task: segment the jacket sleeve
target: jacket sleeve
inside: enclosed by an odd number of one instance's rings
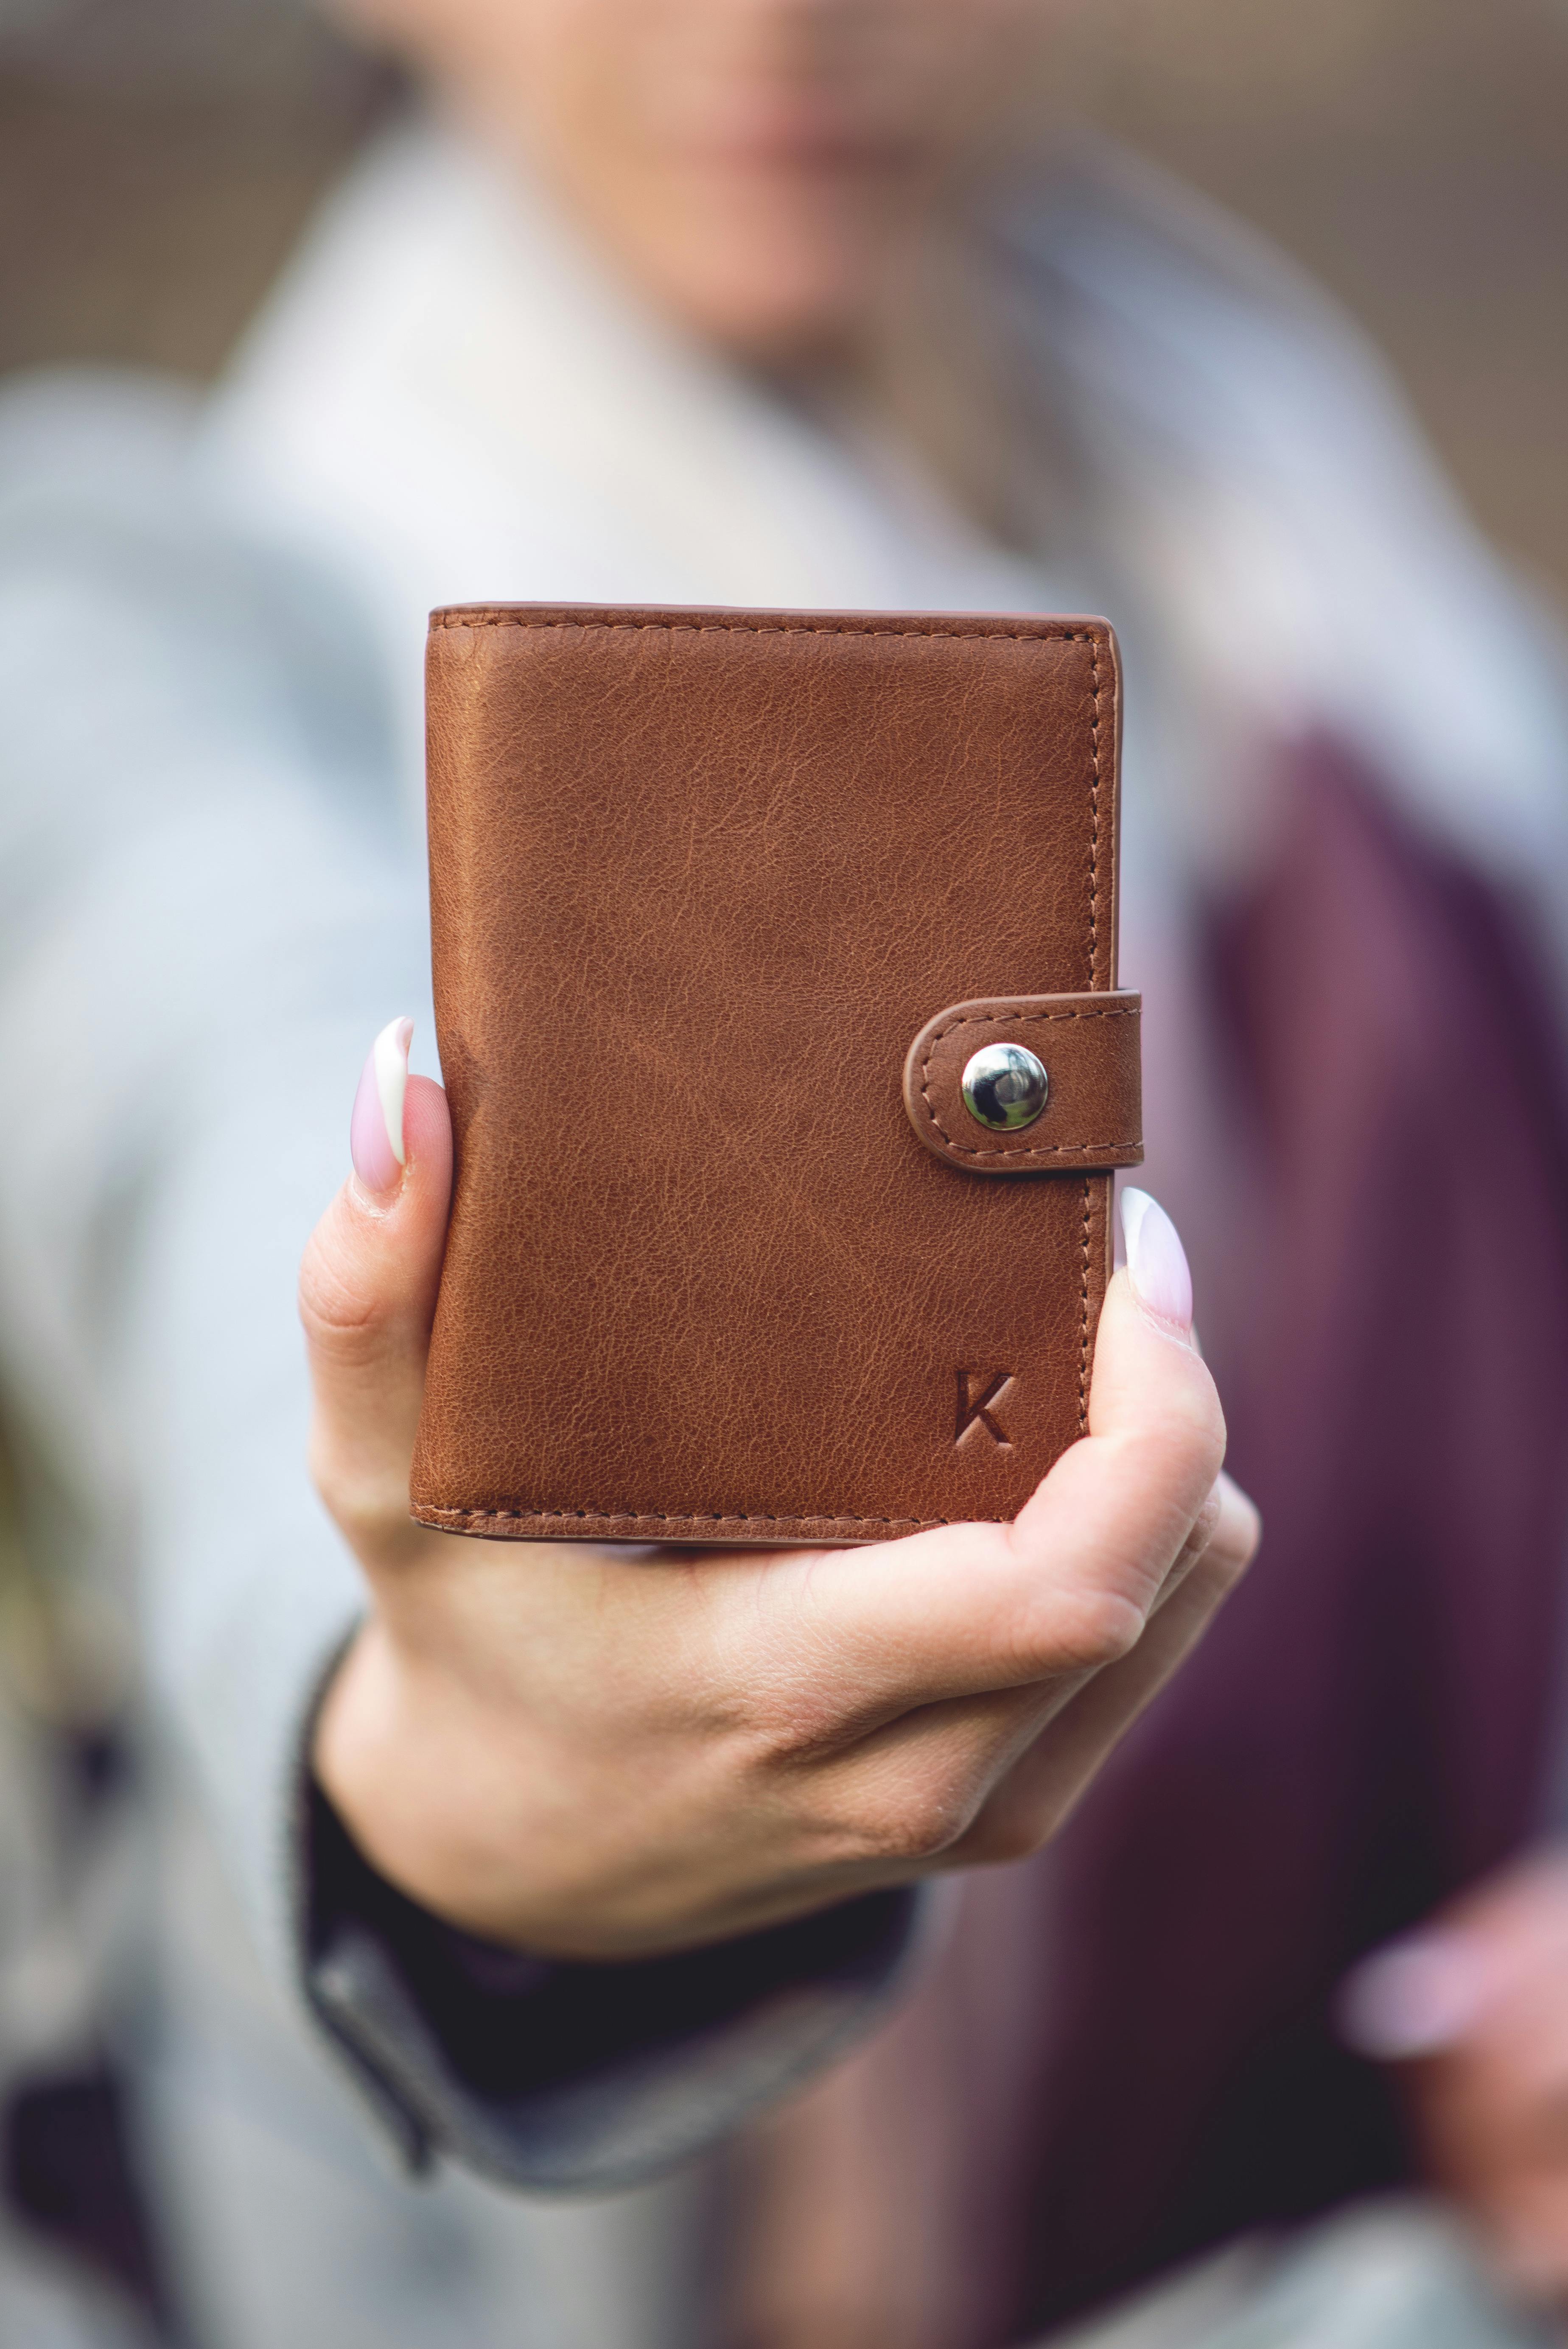
[[[191,419],[170,394],[67,380],[0,402],[0,1084],[12,1109],[0,1190],[0,1363],[9,1420],[39,1485],[70,1494],[77,1571],[114,1584],[135,1624],[150,1735],[197,1790],[265,1961],[416,2164],[437,2149],[515,2185],[567,2189],[627,2183],[729,2130],[866,2028],[912,1947],[913,1902],[892,1894],[716,1952],[631,1968],[538,1968],[454,1936],[373,1878],[312,1790],[301,1765],[315,1699],[364,1606],[354,1565],[312,1491],[304,1464],[308,1399],[294,1288],[304,1240],[345,1172],[346,1113],[368,1038],[402,1010],[431,1039],[418,791],[399,791],[385,683],[340,587],[242,543],[206,511],[186,457]]]
[[[376,1875],[354,1847],[318,1788],[304,1787],[306,1905],[302,1940],[310,2002],[397,2133],[411,2168],[442,2150],[498,2182],[547,2190],[601,2190],[633,2184],[713,2141],[859,2037],[908,1961],[920,1896],[891,1889],[715,1948],[632,1964],[554,1963],[485,1944],[428,1915]]]

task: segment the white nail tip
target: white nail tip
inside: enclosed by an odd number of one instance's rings
[[[390,1022],[377,1037],[372,1050],[377,1092],[390,1149],[399,1167],[407,1164],[404,1143],[404,1104],[408,1069],[408,1053],[415,1022],[409,1018],[398,1018]]]
[[[1138,1256],[1140,1236],[1145,1216],[1155,1203],[1150,1194],[1135,1186],[1126,1185],[1119,1193],[1121,1221],[1127,1257],[1130,1265]]]
[[[1191,1276],[1180,1238],[1168,1216],[1149,1194],[1132,1185],[1121,1193],[1121,1210],[1130,1278],[1139,1299],[1156,1317],[1186,1330],[1191,1329],[1192,1303]]]

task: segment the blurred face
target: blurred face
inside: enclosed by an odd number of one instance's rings
[[[339,0],[344,10],[441,83],[468,114],[520,147],[643,287],[688,324],[738,352],[764,358],[801,357],[851,344],[867,309],[917,251],[928,225],[970,173],[994,157],[1037,36],[1058,0]]]

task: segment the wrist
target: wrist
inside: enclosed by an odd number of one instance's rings
[[[310,1764],[317,1785],[366,1861],[395,1890],[441,1922],[495,1945],[562,1961],[643,1955],[634,1930],[625,1943],[598,1915],[604,1903],[598,1876],[614,1870],[593,1830],[604,1809],[603,1785],[593,1801],[566,1755],[542,1753],[516,1704],[488,1701],[468,1676],[443,1664],[428,1622],[420,1646],[405,1643],[382,1612],[371,1613],[346,1651],[319,1707]]]
[[[374,1611],[365,1619],[342,1658],[318,1709],[310,1757],[313,1776],[367,1863],[407,1898],[460,1926],[482,1929],[474,1910],[477,1853],[470,1849],[476,1822],[483,1815],[468,1793],[469,1766],[461,1733],[433,1737],[430,1676],[410,1669],[382,1617]]]

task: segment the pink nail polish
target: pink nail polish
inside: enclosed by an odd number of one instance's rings
[[[377,1036],[366,1062],[358,1086],[351,1117],[350,1138],[351,1158],[357,1179],[370,1192],[382,1195],[395,1189],[401,1178],[405,1159],[403,1120],[408,1055],[414,1022],[402,1017],[390,1022]]]
[[[1192,1319],[1191,1277],[1184,1251],[1173,1223],[1150,1194],[1130,1185],[1120,1190],[1120,1209],[1130,1277],[1140,1302],[1157,1318],[1190,1334]]]
[[[1488,2002],[1486,1970],[1475,1950],[1458,1933],[1429,1930],[1391,1944],[1361,1962],[1344,1982],[1337,2002],[1337,2022],[1342,2039],[1358,2053],[1379,2061],[1402,2061],[1433,2054],[1468,2035]]]

